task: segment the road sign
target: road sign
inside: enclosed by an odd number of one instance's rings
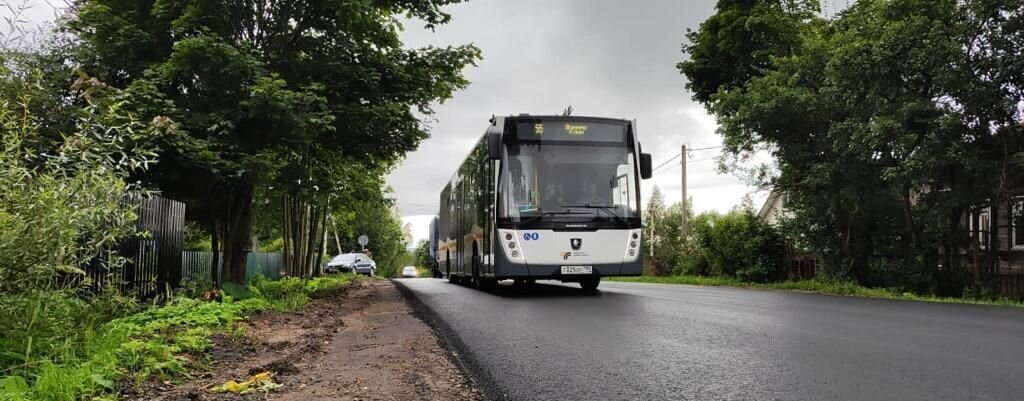
[[[360,235],[358,238],[358,242],[360,245],[365,247],[368,243],[369,242],[369,238],[365,235]]]

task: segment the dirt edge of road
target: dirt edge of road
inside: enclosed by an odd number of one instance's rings
[[[318,401],[334,400],[345,401],[465,400],[480,401],[482,394],[430,325],[420,318],[395,280],[359,279],[343,289],[314,299],[306,308],[292,312],[261,312],[239,323],[244,334],[238,339],[216,334],[208,367],[180,383],[154,381],[131,389],[124,395],[124,399],[175,401],[232,401],[251,400]],[[256,391],[248,394],[214,393],[214,387],[231,379],[241,380],[261,372],[270,372],[274,381],[283,386],[268,392]]]
[[[479,362],[469,350],[467,345],[445,321],[431,308],[419,299],[416,294],[399,280],[392,280],[400,293],[404,296],[414,315],[432,330],[439,343],[452,361],[465,377],[473,383],[485,400],[504,400],[508,399],[507,395],[500,392],[493,377],[480,367]]]

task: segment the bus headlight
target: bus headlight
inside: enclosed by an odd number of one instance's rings
[[[627,248],[624,257],[625,261],[629,262],[634,261],[638,258],[639,254],[638,250],[640,245],[641,229],[634,229],[629,232],[626,238],[626,242]]]
[[[517,263],[523,263],[523,255],[518,243],[517,234],[512,230],[505,230],[499,229],[498,232],[499,244],[504,244],[504,249],[502,250],[509,260],[510,262]],[[505,240],[503,242],[499,239]]]

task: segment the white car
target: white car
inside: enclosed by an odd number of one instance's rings
[[[418,276],[416,268],[413,266],[405,266],[402,270],[402,277],[407,277],[414,278]]]

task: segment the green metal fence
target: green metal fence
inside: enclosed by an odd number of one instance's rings
[[[211,271],[213,256],[212,252],[186,251],[182,254],[182,279],[188,281],[194,281],[207,282],[211,280]],[[271,279],[278,279],[283,266],[283,257],[281,253],[247,253],[246,280],[259,274]],[[218,270],[218,277],[222,277],[223,257],[219,253],[217,266]]]

